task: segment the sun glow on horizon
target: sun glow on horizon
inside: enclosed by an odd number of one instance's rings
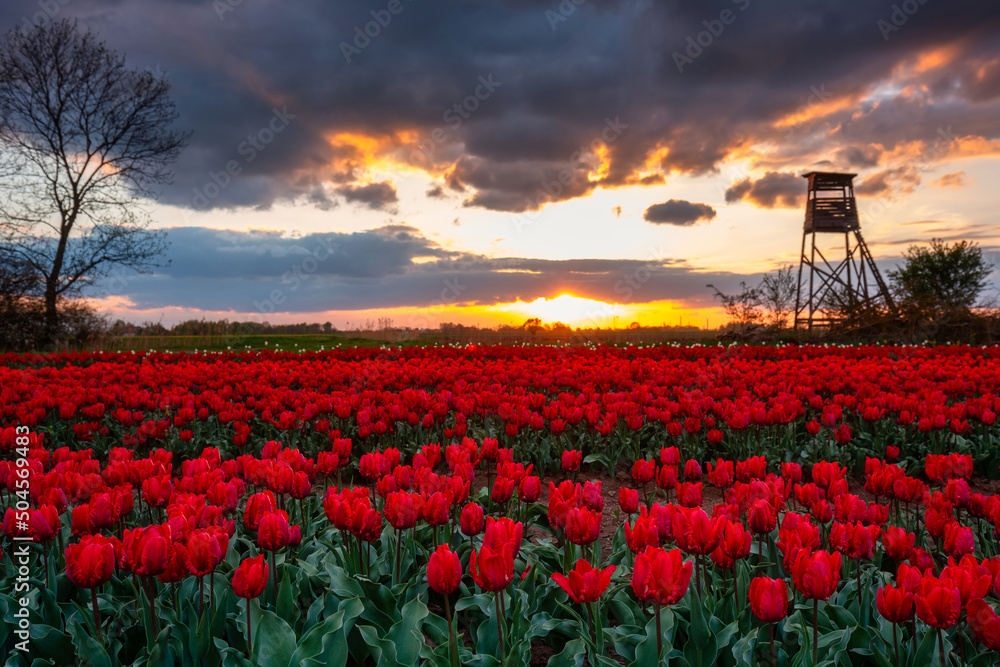
[[[617,318],[626,318],[631,311],[628,306],[579,297],[564,292],[553,298],[539,298],[529,302],[519,301],[492,307],[491,309],[506,312],[523,313],[529,318],[536,317],[547,323],[561,322],[568,325],[578,327],[593,327],[606,326]]]

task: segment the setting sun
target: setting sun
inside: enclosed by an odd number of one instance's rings
[[[613,304],[566,294],[561,294],[553,298],[539,298],[530,302],[516,302],[497,306],[493,309],[509,313],[523,313],[526,318],[536,317],[547,323],[559,322],[576,327],[601,327],[610,325],[617,318],[626,318],[630,311],[630,307],[619,304]]]

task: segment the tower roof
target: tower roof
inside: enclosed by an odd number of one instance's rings
[[[839,189],[852,186],[853,180],[857,175],[852,173],[824,172],[814,171],[805,174],[801,177],[809,179],[809,190]]]

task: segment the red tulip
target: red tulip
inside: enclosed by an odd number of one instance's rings
[[[50,541],[58,534],[62,527],[60,513],[54,505],[43,505],[39,509],[31,511],[29,522],[34,541],[43,543]]]
[[[1000,618],[992,608],[982,598],[970,602],[968,607],[967,616],[969,625],[973,630],[977,640],[992,651],[1000,651]]]
[[[960,591],[950,580],[940,580],[934,577],[925,576],[921,587],[921,591],[915,595],[916,609],[917,616],[928,625],[940,629],[948,629],[956,624],[962,609]]]
[[[519,497],[522,502],[533,503],[539,500],[541,493],[541,482],[539,477],[533,476],[525,476],[520,482],[518,488]]]
[[[827,600],[836,589],[840,578],[841,554],[819,550],[812,553],[802,550],[797,555],[792,571],[794,584],[807,599],[822,600]]]
[[[512,498],[516,485],[513,479],[501,476],[495,479],[491,491],[491,498],[493,502],[502,505],[506,503]]]
[[[70,545],[65,549],[66,571],[67,576],[74,585],[80,588],[97,588],[111,579],[116,563],[116,555],[112,541],[100,535],[91,535],[83,538],[79,543]]]
[[[275,551],[298,542],[301,535],[301,527],[289,525],[287,513],[281,509],[261,516],[259,523],[257,541],[260,548],[266,551]]]
[[[602,514],[585,508],[572,508],[567,515],[565,530],[566,537],[570,542],[580,545],[587,545],[592,543],[599,537],[600,531]]]
[[[753,533],[758,535],[769,534],[777,527],[777,514],[772,505],[767,501],[762,499],[754,501],[749,510],[748,517],[748,526]]]
[[[678,504],[684,507],[691,508],[702,506],[702,486],[701,482],[687,482],[678,484],[677,489]]]
[[[734,463],[731,461],[726,461],[719,458],[715,464],[707,463],[708,473],[708,479],[710,484],[718,488],[728,488],[733,485],[734,477]]]
[[[367,543],[376,541],[381,537],[382,529],[382,514],[367,506],[366,504],[358,503],[353,512],[350,532]]]
[[[584,505],[591,510],[602,513],[604,505],[604,498],[602,494],[602,486],[603,482],[599,481],[596,482],[588,481],[583,484],[581,498]]]
[[[387,521],[397,530],[404,530],[412,528],[416,525],[420,510],[419,500],[421,496],[401,491],[389,493],[384,508],[384,514]]]
[[[575,568],[568,573],[568,577],[560,573],[553,573],[552,578],[577,604],[585,604],[598,601],[600,597],[610,584],[611,577],[616,568],[613,564],[603,569],[595,569],[586,559],[579,559],[576,563]]]
[[[446,545],[439,545],[431,555],[427,567],[427,574],[429,586],[436,592],[447,595],[457,589],[462,577],[462,567],[458,556]]]
[[[266,561],[265,555],[261,554],[253,558],[245,559],[234,571],[232,582],[234,593],[239,597],[248,599],[260,596],[264,589],[269,577],[269,567]]]
[[[128,561],[130,569],[138,576],[157,576],[166,570],[173,558],[173,545],[169,527],[165,524],[148,526],[125,532],[124,546],[128,554]]]
[[[656,472],[656,485],[662,489],[669,490],[677,487],[677,466],[663,466],[658,470]]]
[[[975,546],[975,541],[973,532],[970,527],[965,527],[955,522],[949,524],[945,527],[944,538],[944,550],[948,555],[957,560],[967,554],[973,553]]]
[[[460,516],[460,527],[463,534],[470,537],[480,534],[483,530],[485,520],[483,507],[473,502],[469,502],[462,510]]]
[[[575,472],[579,470],[582,462],[582,452],[579,450],[567,450],[562,453],[561,462],[563,471],[568,472]]]
[[[483,546],[491,548],[495,552],[501,552],[504,545],[510,545],[512,552],[512,557],[516,557],[519,553],[523,536],[523,524],[506,517],[498,519],[487,517],[483,537]]]
[[[882,535],[882,540],[883,546],[887,555],[897,561],[902,561],[908,559],[912,551],[916,539],[916,535],[912,533],[908,533],[905,529],[890,525]]]
[[[479,551],[475,550],[471,552],[469,567],[470,573],[478,586],[486,591],[500,591],[506,588],[513,579],[514,573],[513,569],[514,557],[513,548],[510,543],[505,543],[500,546],[499,550],[495,550],[485,544]]]
[[[687,553],[694,555],[710,555],[719,543],[723,526],[722,519],[709,517],[700,507],[691,509],[678,507],[673,513],[672,527],[674,538],[678,546]]]
[[[636,557],[632,577],[632,588],[639,599],[659,605],[672,605],[679,601],[688,589],[693,569],[692,563],[684,561],[683,554],[678,548],[668,552],[657,547],[649,547]]]
[[[755,577],[751,582],[749,590],[749,599],[752,611],[756,617],[765,623],[774,623],[786,618],[789,600],[787,584],[783,579],[772,579],[765,577]]]
[[[626,522],[624,525],[626,544],[632,553],[637,554],[643,551],[650,546],[654,547],[659,545],[659,530],[655,519],[646,513],[644,506],[641,515],[635,519],[633,527]]]
[[[423,499],[422,506],[422,512],[424,520],[431,526],[442,525],[447,523],[449,519],[449,514],[450,500],[443,492],[435,492]]]
[[[639,495],[637,490],[622,486],[619,489],[619,504],[621,511],[625,514],[632,514],[638,511],[639,501]]]
[[[735,561],[747,557],[750,552],[752,537],[751,533],[740,523],[731,521],[727,521],[720,535],[719,547],[727,557]]]
[[[641,484],[649,483],[654,478],[655,472],[655,463],[651,460],[639,460],[634,462],[631,474],[636,483]]]
[[[569,510],[582,504],[582,491],[581,487],[569,480],[565,480],[557,486],[553,483],[549,482],[549,492],[547,516],[551,527],[557,529],[564,528]]]
[[[887,585],[877,590],[876,605],[879,612],[884,618],[892,623],[902,623],[908,621],[913,617],[914,609],[913,595],[905,589]]]
[[[264,491],[250,496],[247,500],[244,512],[243,522],[245,527],[251,531],[257,531],[261,517],[265,514],[273,511],[278,508],[272,491]]]
[[[218,527],[213,529],[209,528],[192,531],[187,541],[185,551],[185,565],[187,569],[193,576],[202,577],[211,573],[219,565],[228,549],[229,537],[227,533]]]
[[[689,459],[685,462],[684,469],[684,476],[686,481],[699,481],[703,475],[702,467],[698,461],[694,459]]]
[[[873,557],[876,544],[882,531],[878,526],[872,525],[866,526],[860,523],[858,523],[851,527],[850,532],[847,554],[849,558],[857,560],[869,560]]]

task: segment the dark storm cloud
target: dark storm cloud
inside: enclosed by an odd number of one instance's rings
[[[336,193],[342,196],[349,202],[361,203],[374,210],[380,210],[385,208],[389,205],[399,201],[395,187],[389,182],[377,182],[358,186],[347,185],[336,188]]]
[[[168,229],[171,263],[152,275],[115,275],[96,286],[90,296],[125,296],[139,309],[181,308],[242,313],[278,311],[290,313],[401,307],[422,308],[443,302],[455,305],[484,305],[533,300],[563,292],[615,303],[641,303],[670,299],[696,305],[713,305],[706,283],[732,287],[747,276],[695,270],[682,261],[652,251],[649,259],[588,259],[554,260],[523,258],[491,258],[473,254],[447,251],[406,225],[394,225],[367,232],[318,234],[292,238],[273,232],[236,232],[193,227]]]
[[[805,189],[804,180],[795,174],[775,172],[768,172],[761,178],[754,180],[749,177],[740,180],[731,185],[726,191],[725,196],[726,201],[730,203],[740,202],[744,199],[761,208],[798,208],[802,205]]]
[[[56,13],[79,18],[138,66],[164,72],[173,84],[183,126],[195,131],[191,144],[175,167],[175,183],[163,192],[164,202],[192,208],[267,207],[278,201],[303,200],[326,209],[337,204],[337,188],[365,186],[372,155],[413,163],[463,189],[466,205],[516,212],[589,193],[594,187],[659,182],[669,173],[709,174],[735,149],[766,141],[787,159],[781,171],[838,162],[848,168],[887,169],[886,154],[911,142],[935,143],[939,130],[951,126],[958,137],[1000,137],[1000,6],[979,0],[922,3],[895,31],[878,27],[893,18],[893,1],[714,0],[699,3],[588,0],[554,22],[550,13],[562,11],[555,0],[488,0],[481,3],[400,1],[400,12],[386,15],[388,3],[366,0],[302,1],[72,0]],[[39,12],[38,0],[6,0],[0,7],[0,25],[17,26]],[[949,65],[915,71],[918,55],[951,48]],[[873,93],[875,86],[902,72],[911,78],[903,93]],[[607,121],[617,118],[628,127],[608,141]],[[240,170],[224,187],[217,182],[232,161]],[[812,110],[793,126],[775,126],[779,119]],[[830,95],[814,106],[810,91],[821,85]],[[358,135],[376,140],[375,146],[333,138]],[[491,76],[502,84],[487,94],[480,81]],[[603,141],[598,160],[580,160]],[[847,99],[853,103],[825,110],[823,105]],[[678,67],[678,55],[691,61]]]
[[[716,217],[717,213],[711,206],[701,203],[696,203],[683,200],[672,199],[663,203],[652,205],[646,209],[643,217],[646,221],[657,224],[667,224],[679,226],[691,226],[700,221],[707,221]]]

